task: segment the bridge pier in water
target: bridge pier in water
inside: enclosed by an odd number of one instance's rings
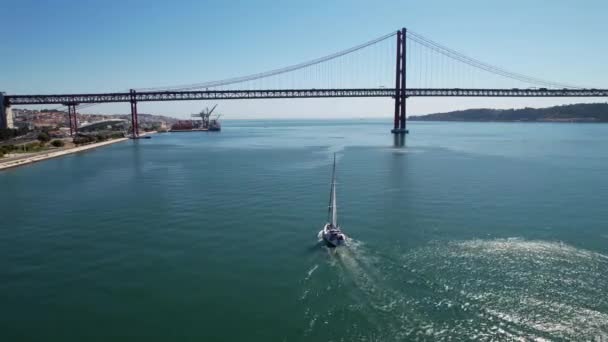
[[[409,133],[406,127],[406,79],[406,38],[407,32],[406,28],[402,28],[397,34],[396,72],[395,83],[395,91],[394,98],[395,102],[394,113],[394,127],[391,131],[392,133],[401,135]]]
[[[7,97],[5,97],[3,92],[0,92],[0,129],[14,128],[12,111]]]
[[[393,147],[398,148],[405,147],[405,138],[406,134],[393,134]]]

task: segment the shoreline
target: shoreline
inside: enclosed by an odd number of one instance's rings
[[[86,145],[57,151],[52,151],[18,159],[4,162],[0,160],[0,170],[3,170],[21,166],[54,158],[88,150],[124,141],[128,140],[128,138],[119,138],[115,139]]]
[[[2,161],[0,158],[0,171],[25,165],[67,155],[85,151],[129,140],[131,138],[119,138],[85,145],[56,151],[52,151],[9,161]],[[140,136],[151,134],[156,132],[148,132],[140,134]]]
[[[408,117],[407,122],[432,122],[465,123],[565,123],[588,124],[608,124],[608,121],[579,120],[538,120],[534,121],[526,120],[473,120],[426,120],[412,119]]]
[[[38,154],[37,155],[20,158],[15,160],[5,161],[0,160],[0,171],[34,163],[75,153],[91,150],[96,148],[129,140],[131,138],[117,138],[119,139],[114,139],[86,145],[82,146],[74,147],[57,151],[51,151]],[[143,132],[139,135],[142,136],[158,133],[155,131],[148,132]]]

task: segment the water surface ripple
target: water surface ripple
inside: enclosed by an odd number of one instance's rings
[[[395,146],[386,120],[326,121],[226,121],[223,133],[160,134],[147,141],[129,141],[89,152],[55,159],[0,173],[0,305],[0,341],[152,340],[233,341],[478,341],[515,340],[556,341],[608,339],[608,243],[606,199],[608,195],[608,124],[412,123],[405,146]],[[351,240],[348,247],[334,252],[321,245],[316,236],[326,219],[332,155],[338,154],[338,198],[340,221]]]

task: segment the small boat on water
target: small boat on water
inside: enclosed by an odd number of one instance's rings
[[[328,211],[328,223],[325,224],[321,233],[322,237],[329,245],[333,247],[337,247],[346,244],[346,235],[342,232],[337,220],[336,190],[335,174],[336,168],[335,155],[334,153],[334,157],[330,195]]]

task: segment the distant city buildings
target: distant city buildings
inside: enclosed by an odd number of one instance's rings
[[[13,109],[14,123],[15,127],[25,127],[31,130],[42,129],[57,133],[57,135],[65,134],[69,133],[68,115],[66,111],[62,111],[54,109],[43,109],[39,110],[25,109]],[[139,114],[139,126],[143,129],[166,129],[178,120],[173,118],[162,116],[146,114]],[[79,126],[85,126],[99,122],[121,119],[130,123],[130,115],[84,114],[77,114],[77,119]]]

